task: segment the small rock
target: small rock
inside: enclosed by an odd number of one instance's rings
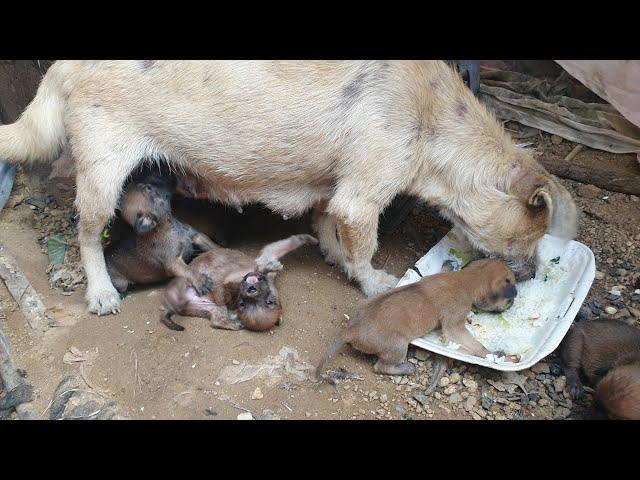
[[[546,374],[550,373],[550,369],[548,364],[545,362],[540,362],[531,367],[531,371],[537,374]]]
[[[237,415],[237,420],[254,420],[253,416],[251,413],[247,412],[243,412],[243,413]]]
[[[232,364],[235,365],[240,365],[240,362],[239,361],[234,359],[233,361],[232,359]]]
[[[251,396],[251,399],[254,400],[258,400],[263,398],[264,396],[260,388],[258,387],[256,387]]]
[[[607,314],[613,315],[617,313],[618,311],[615,307],[609,306],[608,306],[604,309]]]
[[[616,276],[623,277],[627,275],[627,270],[623,268],[618,268],[617,270],[616,268],[615,274]]]
[[[459,373],[455,372],[452,374],[451,374],[449,378],[451,383],[454,384],[458,383],[459,382],[461,378]]]
[[[386,403],[387,401],[387,396],[386,394],[382,394],[379,399],[381,403]]]
[[[640,318],[640,310],[637,309],[632,307],[628,307],[628,309],[631,315],[635,318]]]
[[[540,400],[540,396],[539,394],[535,392],[532,392],[528,394],[528,400],[532,402],[539,402]]]
[[[566,384],[566,377],[562,376],[560,376],[555,379],[553,383],[554,385],[555,392],[559,393],[563,392]]]
[[[598,280],[601,280],[605,278],[605,273],[596,270],[595,274],[595,278]]]
[[[458,403],[462,401],[462,399],[461,395],[457,393],[454,393],[450,396],[449,401],[451,403]]]
[[[551,135],[551,140],[554,145],[559,145],[563,142],[563,138],[557,135]]]
[[[474,408],[477,402],[477,400],[475,396],[470,396],[466,399],[465,403],[465,407],[464,405],[465,410],[469,412],[470,411]]]
[[[571,410],[565,407],[559,407],[554,413],[554,419],[564,419],[568,417],[571,413]]]
[[[444,390],[444,394],[447,395],[451,395],[456,391],[456,387],[454,385],[450,385]]]
[[[463,384],[469,391],[473,392],[477,390],[477,383],[472,379],[465,378],[462,382]]]
[[[439,381],[438,385],[441,387],[446,387],[449,385],[450,381],[450,380],[447,376],[443,376]]]
[[[428,397],[422,394],[418,393],[419,394],[414,394],[413,397],[416,400],[423,406],[427,406],[429,399]]]

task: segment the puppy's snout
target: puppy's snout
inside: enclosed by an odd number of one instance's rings
[[[502,296],[507,299],[512,300],[517,296],[517,290],[515,286],[511,284],[508,284],[503,288],[502,292]]]
[[[252,286],[249,286],[247,290],[249,294],[250,293],[255,293],[257,290],[255,286],[251,285]]]

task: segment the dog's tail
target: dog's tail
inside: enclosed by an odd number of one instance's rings
[[[58,154],[66,139],[64,123],[64,116],[66,108],[66,101],[62,89],[65,74],[63,65],[53,64],[40,84],[34,99],[27,107],[18,120],[14,124],[0,126],[0,160],[12,163],[22,163],[34,161],[50,161]]]
[[[322,383],[326,380],[331,382],[327,377],[323,375],[324,368],[329,359],[341,348],[348,342],[343,338],[343,335],[339,335],[330,345],[328,349],[320,361],[317,367],[316,366],[315,376],[318,383]]]

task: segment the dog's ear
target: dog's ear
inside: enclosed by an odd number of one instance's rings
[[[574,239],[577,233],[578,215],[576,206],[568,191],[559,183],[557,179],[538,166],[532,167],[518,164],[512,166],[507,193],[516,197],[525,203],[532,217],[545,223],[547,234],[566,239]]]
[[[157,226],[157,220],[153,216],[146,214],[142,213],[137,216],[134,226],[134,230],[137,235],[142,235],[150,232],[154,230]]]

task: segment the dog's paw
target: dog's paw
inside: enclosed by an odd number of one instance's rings
[[[362,292],[369,297],[382,293],[396,286],[398,282],[398,278],[382,270],[373,270],[374,274],[370,277],[362,281],[361,282]]]
[[[281,271],[283,267],[282,263],[276,259],[269,260],[259,260],[256,264],[257,270],[262,273],[274,272]]]
[[[585,397],[586,395],[585,391],[583,387],[580,383],[576,382],[567,382],[565,389],[573,398],[577,399]]]
[[[91,290],[87,290],[86,299],[89,312],[100,315],[116,314],[120,312],[119,308],[121,301],[120,295],[115,288],[111,287],[111,289],[104,289],[96,292]]]

